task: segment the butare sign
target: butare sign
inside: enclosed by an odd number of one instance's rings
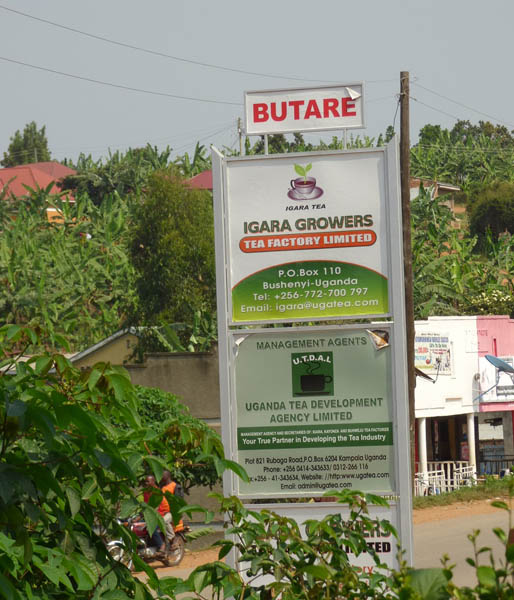
[[[328,86],[312,88],[302,88],[279,90],[251,91],[245,93],[245,122],[247,135],[255,135],[307,131],[316,131],[355,128],[364,128],[363,91],[363,83]]]

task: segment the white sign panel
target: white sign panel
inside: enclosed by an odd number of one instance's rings
[[[229,241],[231,318],[234,323],[285,320],[307,320],[389,314],[389,246],[397,241],[388,237],[388,219],[398,198],[390,198],[388,183],[389,170],[395,167],[394,159],[388,161],[387,148],[366,151],[298,154],[243,159],[227,162],[227,190],[226,195]]]
[[[375,520],[377,525],[373,531],[366,533],[368,547],[376,552],[382,563],[388,569],[399,569],[398,557],[399,544],[393,535],[380,524],[386,519],[399,533],[402,541],[403,550],[407,550],[408,536],[402,536],[399,515],[400,506],[392,502],[389,507],[369,506],[369,518]],[[301,534],[305,537],[305,522],[309,520],[321,521],[329,515],[341,514],[345,518],[351,521],[350,509],[340,504],[320,502],[307,504],[267,504],[245,505],[248,510],[256,512],[265,509],[285,517],[294,519],[300,526]],[[363,573],[370,576],[385,572],[377,566],[371,554],[366,552],[356,555],[352,551],[350,547],[345,547],[350,563]],[[262,576],[252,581],[252,586],[264,585],[272,579],[268,576]],[[246,571],[251,567],[248,563],[239,563],[238,567],[246,578]]]
[[[363,96],[363,84],[358,82],[353,84],[326,86],[322,87],[279,90],[251,91],[245,93],[245,113],[246,135],[272,134],[305,131],[316,131],[364,127]]]

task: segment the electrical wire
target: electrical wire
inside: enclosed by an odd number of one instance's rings
[[[204,141],[228,130],[230,128],[226,127],[221,129],[220,129],[207,134],[201,138],[195,138],[194,140],[190,141],[185,144],[174,149],[172,151],[177,152],[184,149],[188,147],[192,144],[198,142]]]
[[[396,108],[395,111],[392,126],[393,132],[395,128],[395,126],[396,119],[400,105],[400,95],[398,95],[397,100]]]
[[[480,114],[488,118],[492,119],[498,123],[506,125],[510,127],[514,127],[514,125],[498,118],[478,110],[472,107],[458,101],[452,99],[446,96],[428,88],[416,82],[412,84],[439,97],[449,101],[457,105],[461,106],[478,114]]]
[[[369,99],[365,99],[365,104],[369,104],[380,101],[385,100],[389,100],[392,98],[396,98],[397,95],[395,94],[391,95],[390,93],[389,95],[376,98]]]
[[[326,83],[341,83],[340,81],[336,81],[313,79],[258,72],[218,65],[177,56],[131,44],[118,41],[102,36],[84,31],[52,21],[1,5],[0,9],[43,23],[68,31],[107,43],[140,52],[185,63],[213,69],[260,77],[271,78],[303,82]],[[367,83],[381,83],[395,81],[394,79],[384,79],[368,81]]]
[[[414,101],[435,111],[439,112],[456,120],[460,120],[460,118],[454,115],[423,102],[416,98],[411,95],[410,94],[409,98]]]
[[[183,147],[186,147],[193,142],[189,141],[184,145],[183,139],[191,140],[191,135],[193,135],[195,140],[200,141],[212,135],[231,129],[234,125],[233,120],[221,124],[222,129],[217,128],[214,130],[205,127],[199,130],[187,132],[177,136],[168,136],[161,138],[156,138],[140,143],[128,143],[129,149],[135,147],[140,147],[142,143],[143,145],[167,142],[169,146],[172,142],[181,141],[181,145],[177,148],[171,147],[172,153]],[[127,144],[126,142],[119,142],[113,146],[109,145],[86,146],[80,149],[78,153],[85,153],[87,151],[102,150],[113,151],[124,150]],[[66,152],[71,153],[70,146],[62,146],[58,147],[52,147],[52,152]],[[8,152],[9,157],[23,156],[26,152],[26,150],[15,152]],[[195,136],[203,136],[199,138]]]
[[[0,60],[42,71],[51,73],[91,83],[129,91],[176,99],[215,104],[228,105],[241,107],[242,103],[194,97],[149,90],[107,82],[83,76],[76,75],[45,67],[35,65],[21,61],[0,56]]]

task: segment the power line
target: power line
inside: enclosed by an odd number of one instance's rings
[[[213,131],[200,138],[196,138],[193,140],[174,149],[174,152],[176,152],[185,148],[186,148],[192,144],[192,143],[204,141],[207,139],[226,131],[232,127],[236,127],[235,126],[232,122],[231,127],[224,127],[218,130]]]
[[[376,98],[369,99],[365,99],[365,104],[369,104],[380,101],[385,100],[389,100],[392,98],[396,98],[396,95],[392,94],[394,95],[389,94],[389,95]]]
[[[411,95],[410,99],[418,103],[431,109],[441,113],[454,119],[458,121],[459,117],[456,116],[447,112],[432,106],[419,100]]]
[[[190,141],[184,146],[184,139],[191,140],[191,135],[200,136],[200,140],[223,131],[229,130],[233,125],[234,121],[232,120],[220,124],[222,128],[220,131],[217,127],[214,131],[213,129],[204,127],[198,130],[195,130],[173,136],[169,135],[161,138],[154,138],[140,143],[128,142],[118,142],[113,146],[108,144],[92,146],[87,146],[82,148],[77,152],[84,154],[88,151],[101,150],[112,150],[117,151],[128,145],[128,149],[135,147],[141,147],[141,143],[145,145],[149,144],[166,143],[169,145],[180,140],[180,144],[177,148],[171,147],[171,151],[175,152],[183,147],[185,147],[191,143]],[[73,146],[62,146],[54,147],[53,145],[50,151],[53,153],[58,152],[70,154],[77,151]],[[5,153],[12,157],[22,156],[26,154],[28,150],[23,150],[15,152],[10,152],[6,151]]]
[[[58,23],[1,5],[0,9],[40,22],[68,31],[110,44],[122,47],[140,52],[189,64],[193,64],[198,66],[242,74],[270,78],[283,79],[304,82],[327,83],[342,83],[338,81],[323,80],[281,75],[251,71],[213,64],[177,56],[131,44],[125,43]],[[394,79],[385,79],[369,81],[366,83],[381,83],[394,81]]]
[[[483,112],[476,109],[458,101],[452,99],[446,96],[428,88],[418,83],[413,82],[413,84],[422,89],[437,96],[447,100],[457,105],[461,106],[478,114],[480,114],[497,122],[506,125],[510,127],[514,127],[514,125]]]
[[[163,92],[149,90],[122,85],[68,73],[53,69],[39,66],[16,60],[0,56],[1,60],[26,67],[67,77],[119,89],[152,95],[177,99],[216,104],[236,106],[241,107],[242,103],[217,100],[202,98],[185,96]]]

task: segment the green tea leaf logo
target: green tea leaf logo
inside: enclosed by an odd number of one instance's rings
[[[304,167],[300,165],[294,164],[294,168],[297,174],[304,177],[304,181],[307,181],[307,174],[312,168],[312,163],[310,163]]]

